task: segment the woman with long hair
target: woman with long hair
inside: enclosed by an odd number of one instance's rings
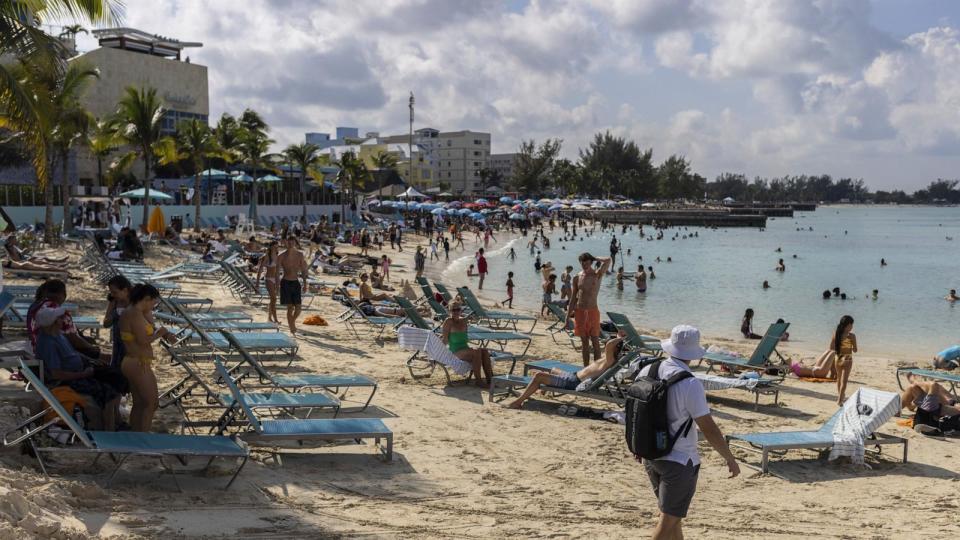
[[[481,387],[489,387],[493,373],[490,354],[487,348],[471,348],[468,343],[468,320],[462,317],[462,304],[456,300],[451,303],[449,310],[450,316],[442,324],[442,340],[456,357],[471,364],[476,386]]]
[[[853,353],[858,352],[856,337],[852,332],[854,320],[850,315],[844,315],[835,329],[830,349],[835,352],[835,370],[837,379],[838,405],[842,405],[845,400],[845,395],[847,383],[853,365]]]
[[[158,403],[158,390],[156,377],[152,368],[154,357],[152,342],[171,334],[167,329],[154,327],[152,314],[159,300],[159,292],[154,286],[147,284],[138,284],[131,289],[128,308],[121,314],[119,324],[120,336],[124,349],[124,357],[121,364],[121,371],[129,383],[133,401],[130,417],[131,430],[142,432],[149,431]]]
[[[279,322],[276,311],[278,288],[278,276],[279,268],[277,263],[278,257],[278,246],[276,241],[271,241],[268,245],[266,255],[260,259],[257,274],[256,285],[259,290],[261,274],[263,275],[269,298],[268,311],[268,320],[279,324]]]
[[[762,339],[763,336],[754,333],[752,329],[752,321],[754,314],[753,308],[747,308],[741,322],[741,333],[745,339]]]

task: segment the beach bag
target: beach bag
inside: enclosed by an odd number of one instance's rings
[[[659,378],[660,360],[651,364],[648,373],[640,377],[628,388],[625,408],[626,412],[626,439],[629,450],[638,460],[642,458],[651,460],[660,458],[670,453],[677,439],[687,434],[693,423],[693,418],[688,419],[675,434],[671,434],[667,412],[667,399],[669,388],[674,384],[693,375],[688,371],[682,371],[665,380]]]

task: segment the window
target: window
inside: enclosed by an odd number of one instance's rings
[[[452,140],[447,139],[449,140],[447,140],[447,145],[448,147],[452,146]]]
[[[483,141],[476,139],[472,142],[476,145],[481,145]]]
[[[452,162],[448,161],[448,166],[451,166],[452,168]]]
[[[448,172],[447,175],[447,176],[449,179],[452,175],[452,173]]]
[[[474,151],[473,154],[475,156],[480,156],[481,154],[481,152],[479,151]]]
[[[479,167],[480,166],[480,162],[473,162],[473,166],[475,167]]]

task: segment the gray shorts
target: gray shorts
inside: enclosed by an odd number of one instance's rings
[[[648,460],[644,459],[643,463],[658,500],[658,505],[661,512],[675,517],[685,518],[695,492],[700,465],[693,466],[690,461],[685,465],[667,460]]]

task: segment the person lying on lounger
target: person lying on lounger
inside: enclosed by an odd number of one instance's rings
[[[914,376],[908,375],[909,386],[901,393],[901,406],[915,412],[914,421],[914,428],[918,433],[929,434],[942,433],[960,430],[960,409],[957,405],[957,400],[939,383],[932,381],[915,380]]]
[[[597,377],[612,367],[617,360],[623,348],[625,335],[622,331],[618,331],[617,337],[609,340],[605,345],[603,358],[597,360],[585,367],[574,373],[555,368],[550,371],[538,371],[518,399],[508,405],[509,408],[519,409],[542,385],[570,390],[574,390],[583,382]]]
[[[835,364],[834,359],[836,353],[832,350],[826,350],[818,359],[813,367],[804,366],[802,362],[795,362],[791,363],[791,371],[798,377],[835,379],[836,376],[834,368]]]
[[[62,264],[66,262],[69,257],[65,256],[61,258],[49,257],[45,257],[33,255],[27,256],[19,246],[15,235],[10,235],[5,242],[5,248],[8,256],[11,261],[22,263],[49,264]]]

